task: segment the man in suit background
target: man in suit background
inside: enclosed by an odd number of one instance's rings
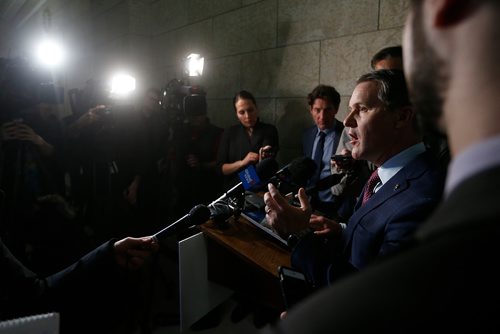
[[[314,88],[312,92],[307,95],[308,103],[311,116],[315,124],[304,131],[302,140],[304,156],[311,158],[316,162],[317,168],[316,173],[309,182],[311,186],[315,186],[319,180],[323,179],[331,175],[330,162],[330,158],[335,153],[340,140],[341,133],[344,127],[342,123],[335,118],[338,111],[340,102],[340,95],[334,87],[320,84]],[[320,191],[312,196],[312,204],[314,208],[323,212],[328,213],[335,200],[335,197],[329,188]]]
[[[363,75],[358,80],[349,104],[349,113],[344,121],[345,126],[349,128],[353,158],[366,160],[371,162],[378,167],[368,181],[351,217],[346,224],[320,216],[313,215],[309,221],[311,209],[303,191],[299,193],[302,208],[291,207],[278,193],[275,188],[270,186],[270,192],[265,195],[267,217],[270,224],[282,237],[287,238],[292,234],[303,236],[292,251],[292,265],[305,272],[308,277],[318,287],[323,286],[353,271],[361,270],[378,257],[393,253],[402,247],[415,229],[433,210],[441,198],[445,174],[431,155],[427,154],[416,123],[415,113],[410,104],[404,76],[402,71],[381,70]],[[320,242],[317,237],[328,236],[328,242]]]
[[[453,333],[500,333],[499,305],[500,301],[500,276],[497,265],[500,254],[498,243],[500,235],[500,191],[500,125],[499,119],[500,88],[498,60],[500,56],[498,40],[500,33],[500,2],[488,0],[468,1],[412,0],[406,24],[403,44],[405,55],[404,64],[414,104],[423,118],[423,123],[446,133],[452,157],[448,171],[444,200],[429,220],[416,231],[413,247],[335,285],[296,307],[279,326],[279,333],[328,332],[357,333],[364,331],[418,333],[429,331]]]

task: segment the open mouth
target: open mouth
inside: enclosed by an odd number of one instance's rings
[[[351,139],[350,143],[354,146],[355,145],[358,143],[358,138],[356,134],[352,132],[349,132],[348,134]]]

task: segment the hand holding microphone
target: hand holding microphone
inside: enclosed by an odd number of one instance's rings
[[[161,239],[167,237],[171,236],[183,230],[195,225],[199,225],[204,223],[210,219],[211,213],[207,206],[200,204],[192,208],[189,213],[185,215],[173,223],[153,235],[156,242]]]

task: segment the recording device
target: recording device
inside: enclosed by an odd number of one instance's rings
[[[211,203],[208,207],[210,212],[210,219],[216,223],[220,228],[230,217],[234,216],[236,217],[240,215],[242,205],[239,201],[229,198],[228,199],[219,201],[215,201]]]
[[[343,165],[351,163],[354,160],[352,156],[350,155],[333,155],[330,159],[340,164],[344,164]]]
[[[185,215],[173,223],[153,235],[156,241],[166,237],[171,236],[185,229],[195,225],[199,225],[205,223],[210,218],[211,214],[210,210],[205,205],[199,204],[192,208],[189,213]]]
[[[301,187],[305,186],[309,178],[313,176],[316,168],[316,164],[312,159],[305,157],[300,157],[295,159],[290,163],[272,174],[267,182],[262,182],[266,187],[268,182],[274,184],[279,191],[283,194],[287,194],[290,192],[295,192]],[[247,192],[245,196],[245,208],[241,213],[247,220],[270,236],[281,245],[287,247],[287,241],[280,237],[270,226],[266,219],[266,214],[264,210],[265,204],[262,196],[258,194]],[[267,187],[264,189],[267,191]]]
[[[254,167],[252,164],[239,173],[241,181],[223,194],[216,200],[209,204],[208,208],[210,209],[211,215],[211,219],[218,223],[222,223],[232,216],[238,216],[245,207],[246,205],[247,194],[257,190],[262,186],[266,185],[268,179],[275,175],[278,165],[274,159],[270,158],[261,161]]]
[[[239,174],[241,182],[238,183],[228,190],[212,203],[227,199],[227,198],[244,197],[245,190],[249,190],[258,191],[260,186],[265,186],[268,180],[274,176],[278,167],[277,163],[273,158],[269,158],[263,160],[254,166],[250,165],[241,172]],[[253,179],[251,178],[257,176],[257,179]],[[251,179],[247,179],[248,176]]]
[[[262,155],[265,158],[276,157],[277,153],[277,149],[272,147],[267,147],[261,151]]]
[[[332,174],[324,178],[317,181],[316,185],[305,188],[305,191],[308,196],[312,195],[320,191],[323,191],[328,189],[339,183],[341,181],[345,174],[344,173],[341,173],[337,174]]]
[[[312,288],[308,281],[303,273],[297,270],[284,266],[279,266],[278,271],[282,295],[285,307],[288,310],[312,293]]]
[[[269,183],[271,183],[283,194],[293,193],[297,192],[300,187],[305,187],[310,179],[314,174],[317,167],[315,162],[311,158],[305,157],[298,157],[290,163],[279,170],[270,178]]]
[[[172,79],[167,83],[163,92],[161,103],[162,107],[173,120],[178,123],[183,123],[186,117],[206,114],[207,105],[206,100],[206,92],[201,86],[193,85],[186,85],[182,80]]]

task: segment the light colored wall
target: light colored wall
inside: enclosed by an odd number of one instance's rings
[[[67,88],[82,87],[86,79],[106,74],[112,69],[123,67],[131,68],[138,78],[139,87],[154,85],[162,88],[170,79],[182,77],[181,62],[188,53],[194,51],[204,54],[206,61],[204,77],[192,82],[203,85],[207,91],[209,114],[214,124],[225,127],[236,122],[231,102],[233,94],[242,89],[250,90],[257,98],[263,121],[275,124],[279,129],[281,146],[280,161],[287,162],[301,154],[301,131],[312,123],[308,114],[305,96],[319,83],[334,85],[342,95],[341,109],[337,117],[342,120],[345,115],[347,103],[357,77],[370,69],[369,62],[372,55],[381,48],[401,43],[402,28],[409,0],[100,0],[48,0],[42,8],[50,8],[53,15],[53,30],[63,35],[69,41],[74,54],[71,69],[64,73],[63,79]],[[32,26],[39,24],[39,17],[32,19]]]

